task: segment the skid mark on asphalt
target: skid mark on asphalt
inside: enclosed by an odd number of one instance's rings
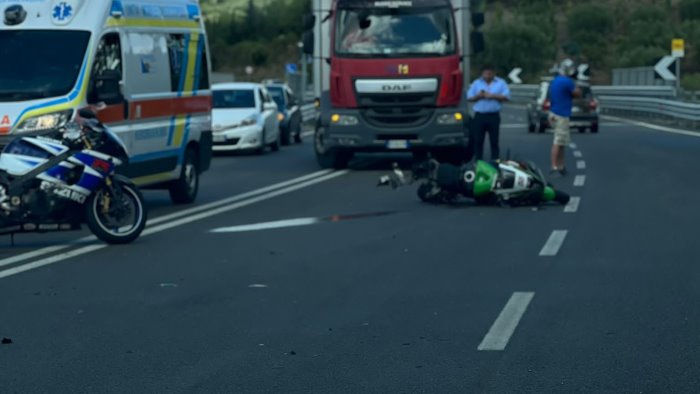
[[[503,309],[477,348],[480,351],[503,351],[506,347],[535,294],[534,292],[515,292],[508,301]]]
[[[575,178],[574,182],[574,186],[577,187],[581,187],[585,186],[586,178],[586,176],[584,175],[577,175]]]
[[[545,257],[552,257],[557,255],[565,240],[568,234],[568,230],[554,230],[545,244],[541,250],[539,255]]]

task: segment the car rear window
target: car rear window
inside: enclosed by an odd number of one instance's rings
[[[231,108],[255,108],[255,96],[253,90],[247,89],[249,90],[218,90],[213,92],[213,107],[222,109]]]

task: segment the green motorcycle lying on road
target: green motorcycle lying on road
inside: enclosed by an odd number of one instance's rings
[[[378,186],[390,186],[395,189],[422,180],[417,192],[420,199],[425,202],[438,204],[454,202],[460,196],[475,200],[479,204],[519,206],[538,206],[549,201],[567,205],[570,199],[568,194],[555,189],[548,183],[540,170],[533,163],[510,160],[489,162],[480,160],[460,165],[446,164],[432,159],[412,167],[412,180],[408,182],[402,170],[395,163],[393,172],[380,178]]]

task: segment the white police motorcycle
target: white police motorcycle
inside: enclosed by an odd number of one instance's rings
[[[116,168],[127,160],[126,149],[120,139],[101,124],[91,110],[80,110],[76,120],[44,136],[17,138],[6,146],[0,155],[0,234],[8,234],[63,231],[78,231],[85,222],[93,234],[106,243],[115,244],[124,244],[132,242],[138,238],[146,225],[147,212],[143,197],[137,187],[128,179],[115,173]]]

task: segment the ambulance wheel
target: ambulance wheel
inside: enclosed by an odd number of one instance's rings
[[[198,194],[199,184],[199,173],[200,175],[197,153],[193,148],[188,148],[184,158],[180,177],[170,185],[169,191],[172,202],[178,204],[190,204],[194,202]]]

